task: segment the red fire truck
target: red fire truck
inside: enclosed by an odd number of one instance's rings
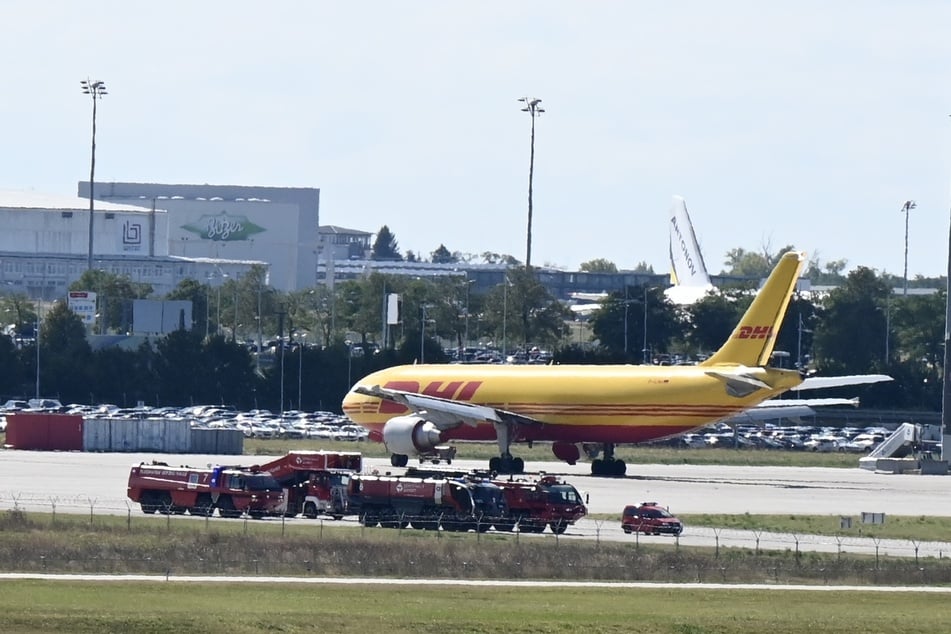
[[[512,531],[517,524],[521,532],[542,533],[548,525],[555,534],[565,533],[567,527],[588,514],[584,498],[574,486],[553,476],[542,474],[536,477],[528,475],[504,478],[491,478],[490,474],[479,471],[470,472],[409,467],[405,475],[419,477],[470,478],[475,480],[488,479],[502,489],[507,509],[507,516],[493,523],[498,531]]]
[[[347,493],[351,476],[362,471],[362,457],[359,452],[335,452],[296,450],[265,464],[249,467],[252,472],[271,475],[285,490],[285,503],[284,516],[291,517],[301,514],[312,519],[323,514],[340,520],[348,511]]]
[[[173,467],[164,462],[154,461],[133,466],[130,472],[127,491],[128,497],[141,505],[143,512],[153,515],[156,511],[168,514],[182,514],[186,511],[193,515],[210,516],[216,508],[222,517],[236,518],[246,513],[255,519],[268,515],[279,515],[284,507],[284,493],[282,487],[270,474],[253,472],[241,467],[218,466],[211,468],[197,468],[186,466]]]
[[[379,525],[383,527],[404,528],[410,525],[418,529],[458,531],[476,530],[483,532],[499,521],[508,521],[504,497],[501,488],[488,481],[465,478],[392,476],[388,475],[353,475],[350,484],[350,511],[359,515],[361,524],[370,527]]]
[[[524,477],[492,480],[503,490],[509,513],[509,522],[502,525],[496,524],[497,530],[511,530],[517,523],[521,532],[542,533],[548,525],[555,534],[563,534],[568,526],[573,524],[588,513],[583,497],[573,485],[549,475],[543,475],[536,479]]]

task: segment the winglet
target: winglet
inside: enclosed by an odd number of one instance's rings
[[[732,365],[737,364],[751,367],[766,366],[773,350],[778,332],[801,270],[805,262],[805,254],[801,252],[788,252],[782,256],[763,286],[725,344],[714,354],[700,365],[707,366],[722,364]]]

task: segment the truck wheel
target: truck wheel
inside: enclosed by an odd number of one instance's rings
[[[194,516],[205,517],[213,513],[213,503],[209,494],[200,494],[196,500],[195,506],[189,508],[189,513]]]
[[[566,522],[559,521],[557,522],[550,523],[550,527],[553,533],[559,535],[564,534],[568,526]]]
[[[156,499],[156,492],[150,491],[144,491],[142,494],[140,503],[143,513],[148,514],[153,514],[160,509]]]
[[[242,515],[240,510],[235,509],[233,500],[230,496],[226,495],[220,497],[218,503],[218,508],[220,516],[224,518],[238,518]]]
[[[166,491],[167,492],[155,493],[155,503],[157,504],[159,512],[163,514],[171,514],[173,510],[172,501],[170,493]]]
[[[497,531],[510,532],[514,530],[515,524],[515,520],[506,520],[502,521],[497,521],[494,525]]]
[[[316,505],[312,502],[306,502],[303,509],[303,516],[307,518],[312,519],[316,518],[318,514]]]

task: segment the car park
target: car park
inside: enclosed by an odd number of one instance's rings
[[[661,506],[656,502],[645,502],[638,505],[631,505],[625,506],[622,512],[621,525],[622,530],[627,534],[636,533],[641,533],[658,535],[662,534],[679,535],[683,532],[684,526],[682,522],[665,508]]]

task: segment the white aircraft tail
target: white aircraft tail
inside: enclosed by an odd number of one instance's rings
[[[693,303],[714,288],[710,280],[694,229],[682,197],[676,195],[670,210],[669,226],[670,230],[670,242],[669,249],[671,265],[671,282],[673,286],[667,290],[667,295],[670,300],[677,304]]]
[[[675,196],[670,211],[670,241],[671,281],[674,285],[695,286],[706,286],[711,284],[710,280],[690,218],[683,197]]]

